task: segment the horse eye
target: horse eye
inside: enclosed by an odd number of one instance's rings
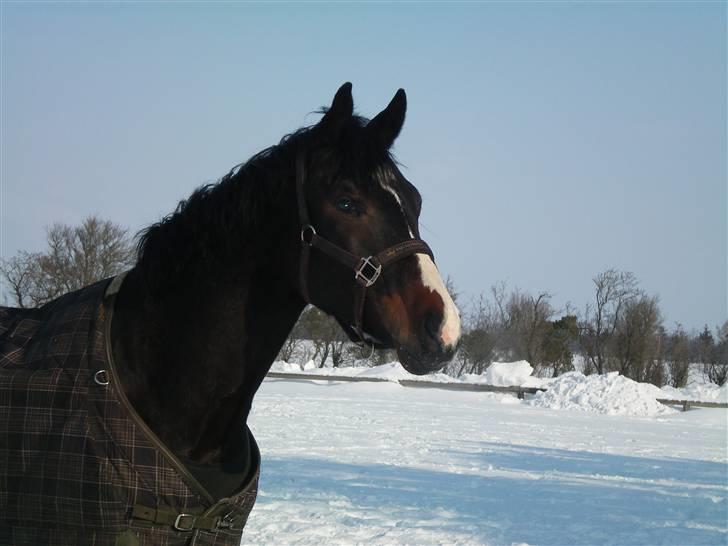
[[[346,212],[355,212],[356,210],[355,206],[352,200],[344,197],[338,200],[336,205],[339,210]]]

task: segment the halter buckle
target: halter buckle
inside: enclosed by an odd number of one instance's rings
[[[367,288],[373,285],[379,277],[382,270],[382,266],[374,256],[370,256],[361,259],[355,271],[355,279],[358,283]]]

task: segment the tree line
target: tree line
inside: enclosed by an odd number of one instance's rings
[[[503,283],[495,285],[487,296],[482,295],[470,304],[464,316],[464,331],[458,356],[450,366],[450,372],[456,375],[467,373],[482,373],[492,361],[528,360],[537,374],[557,376],[573,369],[578,356],[584,374],[616,371],[634,380],[664,386],[682,387],[686,385],[691,363],[701,363],[707,379],[721,386],[728,380],[728,321],[712,330],[706,325],[700,333],[689,333],[679,323],[669,330],[666,326],[657,296],[645,293],[633,273],[608,269],[593,277],[593,299],[580,311],[570,308],[559,310],[552,305],[552,296],[545,292],[535,295],[515,289],[508,291]]]
[[[481,374],[494,361],[527,360],[539,375],[557,375],[574,370],[578,359],[585,374],[616,371],[637,381],[677,387],[686,386],[691,363],[700,363],[707,379],[721,386],[728,381],[728,321],[712,330],[707,325],[698,333],[689,333],[679,324],[668,330],[656,296],[644,292],[633,273],[608,269],[593,277],[593,297],[582,310],[556,308],[548,291],[534,294],[498,283],[463,306],[452,281],[448,281],[448,288],[463,312],[463,334],[457,355],[444,371],[452,375]],[[133,266],[135,260],[134,243],[125,228],[91,215],[78,226],[54,224],[46,229],[46,249],[41,252],[21,252],[0,262],[0,269],[14,306],[36,307],[63,294],[116,274]],[[357,363],[380,364],[395,360],[394,351],[371,351],[350,342],[335,320],[313,307],[307,307],[280,352],[279,360],[312,362],[320,367],[328,363],[336,367]]]
[[[657,296],[646,294],[632,273],[609,269],[593,277],[593,299],[580,312],[570,307],[561,311],[553,306],[551,294],[544,292],[533,294],[499,283],[464,306],[457,302],[462,311],[463,331],[457,355],[444,371],[450,375],[482,374],[492,362],[526,360],[533,366],[537,375],[554,377],[576,369],[575,363],[579,362],[579,370],[586,374],[616,372],[640,382],[681,387],[687,384],[691,364],[699,362],[706,379],[721,386],[728,380],[728,321],[712,330],[706,325],[699,333],[688,333],[679,323],[669,330],[666,326]],[[301,362],[312,361],[320,368],[328,361],[335,367],[360,362],[367,348],[360,349],[350,343],[335,321],[316,308],[308,307],[279,355],[280,360]],[[390,351],[374,351],[373,364],[394,361],[397,356]],[[448,281],[448,288],[456,300],[460,299],[452,282]]]
[[[136,261],[133,242],[126,229],[112,222],[93,215],[83,220],[79,226],[72,226],[56,223],[46,228],[46,250],[37,252],[20,251],[13,257],[0,261],[0,270],[14,305],[18,307],[37,307],[63,294],[112,276],[133,266]]]

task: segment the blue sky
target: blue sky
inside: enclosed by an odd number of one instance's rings
[[[434,248],[442,273],[452,276],[466,299],[501,281],[531,292],[551,291],[558,306],[570,301],[579,308],[592,298],[592,276],[609,267],[635,272],[646,292],[660,295],[666,325],[713,326],[728,318],[726,196],[726,4],[722,2],[498,3],[257,4],[229,3],[32,4],[4,2],[2,6],[2,134],[0,254],[5,257],[44,246],[44,226],[56,221],[75,223],[94,212],[137,231],[167,213],[196,186],[217,179],[232,166],[277,141],[283,134],[319,119],[310,112],[328,103],[341,82],[352,80],[357,111],[369,117],[380,111],[400,86],[408,91],[408,117],[395,150],[405,174],[423,193],[422,235]]]

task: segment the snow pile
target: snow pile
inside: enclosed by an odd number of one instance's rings
[[[652,384],[639,383],[613,372],[603,375],[595,375],[585,376],[579,372],[568,372],[549,382],[547,391],[536,394],[528,403],[533,406],[554,409],[576,410],[600,414],[650,416],[676,413],[676,410],[657,402],[656,398],[664,397],[664,392]]]
[[[308,360],[304,365],[303,363],[302,369],[308,371],[314,371],[318,368],[317,367],[316,363],[312,360]]]
[[[728,403],[728,382],[720,387],[718,385],[710,383],[694,383],[683,388],[677,389],[670,386],[666,386],[661,389],[663,393],[663,398],[682,400],[687,399],[708,402]]]
[[[282,360],[280,361],[275,361],[269,370],[275,372],[288,373],[302,372],[302,366],[296,363],[290,363]]]
[[[533,370],[532,366],[525,360],[513,362],[494,362],[481,374],[465,374],[460,378],[462,382],[498,386],[515,386],[538,387],[546,385],[548,381],[537,377],[532,376]]]
[[[302,364],[293,362],[288,362],[280,360],[273,363],[269,371],[283,373],[302,373],[325,374],[333,374],[340,370],[336,368],[328,368],[320,369],[312,359]],[[351,368],[346,368],[346,370],[351,370]],[[344,373],[344,375],[349,375],[348,373]]]
[[[487,368],[483,376],[485,383],[496,386],[540,386],[541,381],[538,378],[532,377],[533,369],[531,365],[524,360],[513,362],[494,362]]]

